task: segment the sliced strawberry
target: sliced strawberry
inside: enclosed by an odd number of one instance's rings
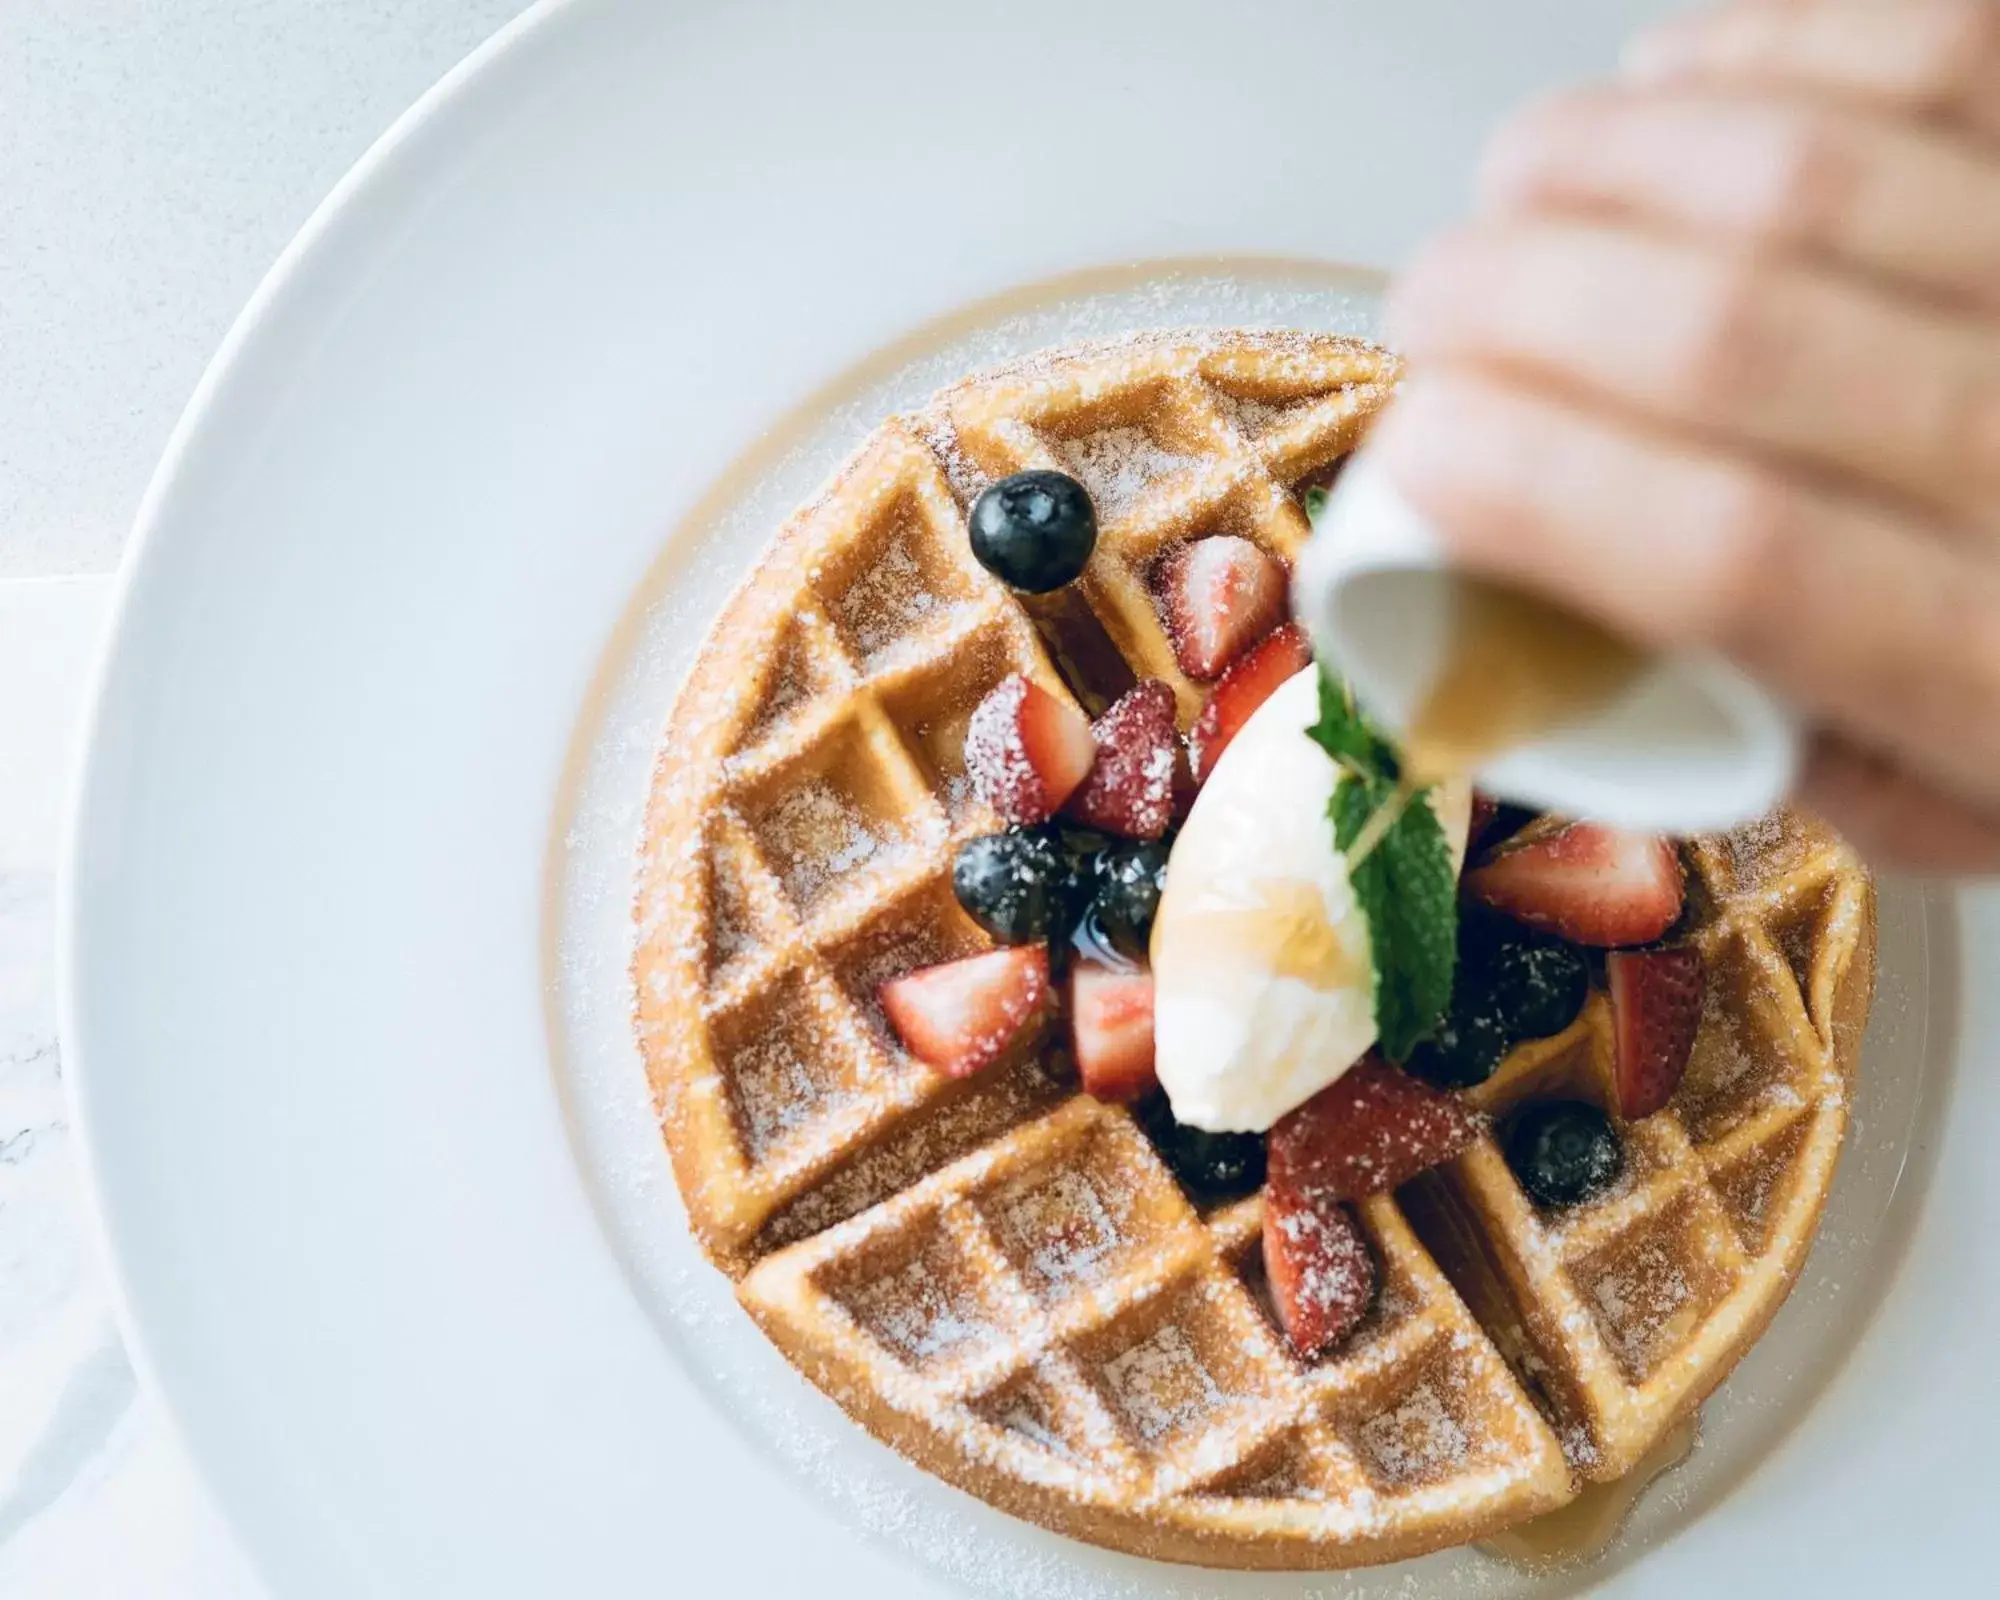
[[[1267,1182],[1263,1217],[1262,1254],[1274,1306],[1289,1344],[1302,1359],[1313,1360],[1345,1338],[1364,1317],[1377,1286],[1377,1264],[1348,1205],[1321,1195],[1306,1196]]]
[[[1291,623],[1276,630],[1228,669],[1213,687],[1189,737],[1189,753],[1196,784],[1203,782],[1237,732],[1274,691],[1313,660],[1303,631]]]
[[[1127,692],[1091,725],[1097,748],[1095,764],[1067,804],[1067,814],[1088,825],[1129,838],[1152,840],[1163,835],[1171,818],[1179,743],[1175,719],[1176,703],[1172,689],[1164,682],[1148,679]]]
[[[1704,963],[1697,949],[1685,948],[1612,952],[1605,958],[1615,1033],[1615,1077],[1619,1115],[1630,1121],[1649,1116],[1668,1104],[1686,1069],[1704,1009],[1706,979]]]
[[[968,1077],[994,1062],[1044,1018],[1051,995],[1050,965],[1045,945],[1005,948],[910,972],[880,984],[877,997],[900,1039],[914,1057],[947,1077]]]
[[[1078,961],[1070,973],[1069,1022],[1074,1055],[1084,1090],[1099,1100],[1124,1103],[1134,1101],[1156,1086],[1154,1059],[1154,984],[1150,973],[1139,969],[1121,970],[1090,961]]]
[[[1480,1120],[1459,1099],[1411,1077],[1371,1051],[1331,1085],[1280,1119],[1270,1130],[1267,1145],[1267,1178],[1272,1188],[1310,1199],[1350,1200],[1389,1190],[1465,1151],[1479,1132]]]
[[[1598,823],[1577,822],[1526,833],[1500,847],[1481,865],[1466,873],[1463,885],[1475,900],[1577,943],[1599,946],[1642,944],[1661,937],[1680,916],[1684,900],[1684,875],[1674,843],[1658,836],[1615,829]]]
[[[1282,621],[1285,608],[1285,566],[1249,540],[1233,535],[1216,535],[1180,544],[1165,558],[1160,571],[1160,592],[1177,661],[1190,678],[1212,680],[1238,656]]]
[[[1096,744],[1084,713],[1017,673],[1000,682],[975,709],[968,723],[963,756],[977,794],[1008,823],[1025,825],[1043,821],[1055,813],[1083,781],[1095,758]]]

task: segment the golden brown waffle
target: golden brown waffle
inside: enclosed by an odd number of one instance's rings
[[[1567,1454],[1585,1478],[1622,1476],[1699,1403],[1758,1337],[1789,1291],[1814,1237],[1848,1122],[1852,1076],[1873,984],[1874,906],[1871,883],[1850,851],[1826,829],[1792,814],[1690,848],[1696,911],[1691,935],[1710,971],[1706,1011],[1685,1079],[1665,1111],[1621,1128],[1626,1172],[1610,1193],[1563,1213],[1541,1214],[1520,1190],[1491,1136],[1406,1199],[1418,1230],[1559,1428]],[[1599,992],[1565,1034],[1521,1047],[1468,1099],[1501,1119],[1530,1098],[1578,1097],[1611,1108],[1613,1032],[1608,1000]]]
[[[648,812],[635,966],[641,1044],[693,1231],[774,1342],[866,1426],[942,1477],[1054,1529],[1139,1553],[1222,1566],[1331,1567],[1382,1561],[1489,1534],[1566,1501],[1581,1477],[1620,1472],[1719,1381],[1781,1302],[1811,1240],[1845,1124],[1846,1089],[1872,976],[1872,902],[1865,877],[1839,844],[1791,819],[1695,849],[1694,930],[1717,974],[1694,1062],[1670,1112],[1625,1129],[1629,1175],[1610,1195],[1554,1218],[1527,1203],[1488,1139],[1440,1176],[1360,1207],[1384,1286],[1361,1331],[1322,1362],[1298,1363],[1273,1331],[1260,1279],[1260,1199],[1199,1213],[1126,1113],[1079,1096],[1054,1052],[1034,1048],[968,1082],[939,1078],[903,1053],[873,998],[882,977],[987,947],[951,896],[948,867],[958,840],[996,826],[966,782],[960,751],[966,718],[989,687],[1015,670],[1068,697],[1031,615],[969,557],[963,508],[986,480],[1029,466],[1062,466],[1093,490],[1101,538],[1077,592],[1129,672],[1173,684],[1186,726],[1201,695],[1178,671],[1147,581],[1158,557],[1185,537],[1233,531],[1289,560],[1308,533],[1294,491],[1349,450],[1395,378],[1391,358],[1349,340],[1284,333],[1164,334],[1056,352],[955,385],[917,416],[891,419],[787,526],[717,621],[670,719]],[[1496,1112],[1549,1087],[1604,1100],[1610,1035],[1601,997],[1568,1032],[1518,1050],[1479,1095]]]

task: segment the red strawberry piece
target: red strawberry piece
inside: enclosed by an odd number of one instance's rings
[[[1118,969],[1095,962],[1079,961],[1070,973],[1069,1022],[1074,1056],[1085,1091],[1101,1101],[1132,1102],[1156,1086],[1154,1059],[1154,985],[1151,973],[1136,969]]]
[[[1497,848],[1486,862],[1465,874],[1464,887],[1477,901],[1574,942],[1598,946],[1638,945],[1660,938],[1680,916],[1684,901],[1684,873],[1674,844],[1665,838],[1579,821],[1524,835]]]
[[[1148,679],[1127,692],[1091,725],[1097,748],[1096,762],[1067,805],[1068,814],[1087,825],[1129,838],[1151,840],[1163,835],[1171,818],[1178,751],[1175,695],[1166,683]]]
[[[1285,566],[1247,539],[1232,535],[1216,535],[1178,545],[1166,558],[1160,572],[1160,589],[1176,658],[1183,671],[1196,680],[1214,679],[1238,656],[1282,621],[1286,602]]]
[[[1307,1197],[1267,1182],[1263,1220],[1263,1259],[1274,1307],[1290,1347],[1303,1359],[1313,1360],[1348,1336],[1366,1313],[1377,1286],[1377,1265],[1349,1205],[1320,1196]]]
[[[1311,663],[1312,656],[1303,631],[1290,624],[1276,630],[1228,669],[1213,687],[1189,737],[1189,753],[1196,784],[1203,782],[1237,732],[1276,689]]]
[[[878,998],[893,1027],[910,1054],[947,1077],[968,1077],[994,1062],[1041,1021],[1052,993],[1047,947],[1034,945],[1005,948],[913,971],[880,984]]]
[[[1018,673],[999,683],[976,708],[969,721],[964,746],[964,760],[978,795],[1008,824],[1034,824],[1053,815],[1084,780],[1095,758],[1096,744],[1084,713]]]
[[[1704,1009],[1706,978],[1702,956],[1693,947],[1609,953],[1605,961],[1615,1031],[1615,1078],[1619,1115],[1629,1121],[1649,1116],[1666,1105],[1679,1085],[1690,1056]]]
[[[1332,1084],[1279,1120],[1267,1136],[1267,1174],[1271,1188],[1309,1199],[1351,1200],[1392,1189],[1463,1152],[1477,1136],[1481,1121],[1458,1098],[1413,1078],[1371,1051]]]

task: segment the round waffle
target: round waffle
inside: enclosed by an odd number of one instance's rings
[[[1812,1241],[1847,1122],[1848,1089],[1873,981],[1873,889],[1850,851],[1817,826],[1790,814],[1690,848],[1689,936],[1709,959],[1709,1003],[1686,1077],[1667,1111],[1621,1128],[1627,1172],[1610,1192],[1556,1215],[1525,1197],[1489,1135],[1448,1168],[1358,1207],[1383,1283],[1366,1321],[1325,1359],[1300,1363],[1276,1333],[1261,1279],[1261,1198],[1204,1209],[1191,1203],[1127,1112],[1081,1095],[1056,1052],[1032,1050],[966,1081],[939,1077],[905,1054],[874,999],[882,979],[988,947],[949,888],[955,845],[998,826],[967,783],[960,746],[971,709],[1013,671],[1092,711],[1135,676],[1167,681],[1189,726],[1202,693],[1178,668],[1147,580],[1161,555],[1193,535],[1234,532],[1289,561],[1310,532],[1296,495],[1349,451],[1395,381],[1394,358],[1352,340],[1292,333],[1202,331],[1067,348],[962,381],[915,415],[888,419],[779,535],[716,622],[669,719],[647,814],[634,967],[640,1042],[692,1230],[771,1340],[858,1421],[932,1472],[1045,1527],[1139,1554],[1227,1567],[1329,1568],[1385,1561],[1497,1533],[1633,1466],[1726,1375],[1782,1303]],[[1065,598],[1026,606],[971,559],[964,508],[988,480],[1027,467],[1061,467],[1091,489],[1101,533],[1088,569]],[[1563,1034],[1521,1046],[1471,1098],[1493,1114],[1555,1092],[1611,1106],[1611,1020],[1601,993]]]

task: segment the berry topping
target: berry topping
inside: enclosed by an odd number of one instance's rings
[[[1114,845],[1100,856],[1096,867],[1097,889],[1093,907],[1099,925],[1117,948],[1138,960],[1147,955],[1153,921],[1164,886],[1170,851],[1164,843]]]
[[[1575,1020],[1588,997],[1589,962],[1577,948],[1535,934],[1504,918],[1474,910],[1460,918],[1456,968],[1450,1004],[1432,1039],[1413,1052],[1408,1069],[1439,1088],[1469,1088],[1490,1078],[1508,1051],[1521,1041],[1558,1034]]]
[[[1047,948],[1034,945],[996,950],[907,973],[880,985],[878,996],[888,1019],[909,1053],[947,1077],[968,1077],[999,1059],[1040,1024],[1052,993]]]
[[[1545,1038],[1561,1032],[1574,1022],[1589,995],[1590,977],[1588,959],[1573,945],[1535,937],[1509,927],[1494,935],[1464,973],[1511,1041]],[[1461,940],[1461,960],[1465,961],[1466,943]]]
[[[1070,972],[1069,1019],[1073,1052],[1084,1090],[1099,1100],[1120,1103],[1134,1102],[1158,1086],[1154,1069],[1154,986],[1151,974],[1142,970],[1121,970],[1079,960]]]
[[[1094,549],[1097,533],[1095,510],[1084,486],[1062,472],[1035,469],[1014,474],[991,484],[975,501],[969,519],[969,540],[975,558],[989,571],[1016,590],[1045,594],[1071,582],[1083,571]]]
[[[1079,914],[1095,895],[1099,878],[1099,866],[1105,853],[1117,846],[1119,841],[1102,831],[1059,818],[1049,824],[1045,832],[1056,843],[1065,863],[1067,874],[1066,892],[1069,897],[1071,916]]]
[[[1302,1359],[1313,1360],[1346,1338],[1365,1316],[1377,1284],[1377,1265],[1348,1205],[1319,1196],[1300,1195],[1273,1183],[1266,1190],[1262,1240],[1263,1258],[1275,1311],[1290,1347]]]
[[[1162,601],[1176,658],[1183,671],[1197,680],[1210,680],[1283,620],[1285,605],[1285,569],[1281,563],[1248,540],[1234,535],[1216,535],[1178,545],[1166,558],[1159,573]]]
[[[1189,737],[1189,752],[1196,783],[1204,781],[1236,734],[1275,689],[1312,663],[1311,653],[1303,632],[1293,624],[1277,629],[1227,669],[1212,689]]]
[[[1285,569],[1281,563],[1247,539],[1232,535],[1216,535],[1178,545],[1163,561],[1159,580],[1164,610],[1177,661],[1188,677],[1212,680],[1249,647],[1283,621],[1285,606]]]
[[[1582,821],[1533,832],[1502,846],[1464,877],[1464,888],[1476,901],[1577,943],[1599,946],[1639,945],[1661,937],[1680,916],[1684,898],[1684,875],[1675,846],[1667,839]]]
[[[1535,1202],[1546,1207],[1568,1207],[1603,1192],[1615,1182],[1623,1170],[1623,1152],[1617,1135],[1605,1113],[1586,1103],[1571,1101],[1533,1104],[1520,1111],[1506,1134],[1505,1157],[1522,1187]]]
[[[1087,775],[1095,756],[1095,741],[1083,713],[1017,673],[1000,682],[974,710],[967,729],[963,755],[976,792],[1006,823],[1029,824],[1043,821],[1060,808]]]
[[[1462,1153],[1476,1137],[1480,1124],[1475,1115],[1455,1099],[1402,1072],[1371,1052],[1325,1089],[1278,1121],[1269,1132],[1268,1149],[1270,1184],[1302,1196],[1346,1200],[1386,1191]]]
[[[1474,1087],[1491,1077],[1515,1042],[1489,1008],[1463,1002],[1455,989],[1451,1006],[1430,1039],[1414,1047],[1406,1070],[1437,1088],[1458,1090]]]
[[[1199,1204],[1238,1198],[1255,1191],[1266,1177],[1266,1142],[1262,1135],[1243,1133],[1212,1133],[1176,1121],[1164,1094],[1147,1097],[1134,1109],[1141,1128],[1174,1173],[1183,1190]]]
[[[953,868],[953,888],[961,908],[997,942],[1004,945],[1021,945],[1045,939],[1059,917],[1069,881],[1070,863],[1055,839],[1040,831],[1012,831],[969,839],[958,849]]]
[[[1067,812],[1082,823],[1130,838],[1153,840],[1164,834],[1172,815],[1175,773],[1179,751],[1173,692],[1166,683],[1149,679],[1126,693],[1091,725],[1097,748],[1095,764],[1068,803]]]
[[[1615,1031],[1615,1077],[1619,1114],[1629,1121],[1648,1116],[1664,1107],[1677,1089],[1688,1062],[1703,1013],[1706,984],[1704,962],[1693,947],[1611,953],[1605,962]]]

